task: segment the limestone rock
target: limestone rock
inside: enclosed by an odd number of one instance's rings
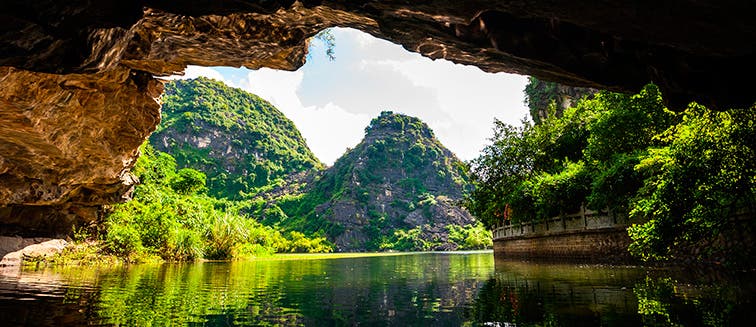
[[[2,258],[0,261],[0,266],[13,266],[20,265],[24,258],[42,258],[51,256],[61,252],[68,243],[64,240],[60,239],[38,238],[28,238],[0,236],[0,254]]]
[[[362,142],[347,152],[317,180],[312,183],[312,193],[325,195],[325,200],[314,208],[314,216],[308,216],[309,221],[324,220],[330,227],[328,236],[333,240],[337,251],[369,251],[380,250],[375,242],[383,236],[392,236],[396,230],[409,230],[419,227],[421,240],[442,245],[432,250],[448,250],[456,248],[456,244],[449,244],[448,225],[464,226],[477,223],[475,218],[458,203],[469,189],[469,182],[459,159],[436,139],[432,130],[424,123],[416,118],[384,111],[379,117],[373,119]],[[306,212],[295,215],[311,214]]]
[[[0,205],[0,217],[4,223],[18,223],[22,226],[35,221],[13,220],[46,212],[41,215],[60,215],[72,211],[80,211],[78,207],[91,207],[122,201],[135,181],[129,170],[136,160],[138,147],[154,129],[159,120],[159,105],[156,99],[162,91],[162,84],[150,78],[143,78],[144,74],[122,68],[95,74],[79,74],[59,75],[33,72],[5,67],[0,69],[0,103],[2,107],[0,114]],[[80,219],[91,215],[73,214]]]

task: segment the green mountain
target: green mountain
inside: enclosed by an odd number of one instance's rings
[[[457,204],[470,187],[464,164],[439,142],[426,124],[416,118],[384,111],[366,129],[366,136],[359,145],[348,151],[320,176],[309,183],[304,193],[292,201],[282,201],[278,203],[290,220],[283,223],[293,228],[324,233],[335,244],[338,251],[410,250],[451,250],[459,248],[483,247],[490,238],[481,228],[475,229],[476,219]]]
[[[322,168],[322,165],[310,150],[294,124],[272,105],[259,97],[236,88],[229,87],[220,82],[201,77],[196,79],[172,81],[166,84],[162,110],[162,122],[155,133],[150,136],[150,142],[157,150],[169,153],[174,157],[179,167],[189,167],[207,173],[209,194],[213,196],[238,199],[289,175],[305,171]]]

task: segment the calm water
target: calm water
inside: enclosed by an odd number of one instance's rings
[[[429,253],[363,258],[184,264],[180,265],[136,266],[125,268],[71,268],[51,270],[9,270],[0,275],[0,326],[21,325],[193,325],[216,326],[245,325],[297,325],[318,326],[341,325],[396,325],[449,326],[472,325],[499,326],[609,326],[672,325],[750,326],[756,322],[753,272],[725,276],[712,272],[702,273],[623,267],[557,264],[540,264],[511,261],[494,261],[492,253]]]

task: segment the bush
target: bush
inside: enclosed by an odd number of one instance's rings
[[[556,174],[543,173],[536,176],[531,188],[535,204],[535,209],[537,217],[543,219],[578,210],[588,194],[591,181],[589,173],[585,166],[582,162],[574,163],[566,162],[563,170]]]
[[[430,245],[422,238],[422,226],[418,226],[408,230],[398,229],[394,231],[393,240],[380,245],[382,249],[386,250],[411,251],[426,251],[430,249]]]
[[[244,243],[237,246],[233,249],[233,258],[237,259],[261,257],[265,257],[273,255],[276,252],[274,248],[263,246],[265,245],[259,244]]]
[[[204,253],[204,247],[202,235],[197,231],[182,227],[177,229],[167,245],[167,249],[162,254],[162,258],[175,261],[187,261],[202,258]]]
[[[106,251],[131,260],[137,255],[158,255],[166,260],[184,261],[202,258],[226,260],[235,257],[262,256],[277,252],[330,252],[334,247],[323,237],[308,238],[302,233],[293,232],[284,237],[280,231],[249,218],[240,212],[252,215],[266,215],[266,219],[278,222],[288,219],[280,208],[275,205],[265,208],[265,200],[252,200],[241,202],[213,198],[196,192],[204,188],[204,174],[191,169],[175,170],[175,160],[167,154],[158,153],[145,144],[143,155],[134,169],[144,183],[137,186],[133,201],[115,206],[106,219],[108,231],[103,238]],[[296,206],[303,198],[298,196],[289,196],[282,199],[281,205]]]
[[[594,174],[593,180],[591,186],[591,193],[587,199],[587,207],[594,210],[598,210],[609,209],[615,212],[626,212],[631,198],[642,185],[643,179],[640,173],[635,170],[635,166],[639,163],[639,157],[646,153],[642,152],[635,154],[617,154],[608,162],[599,166],[593,170]]]
[[[456,244],[458,250],[477,250],[491,248],[493,245],[492,237],[491,233],[482,223],[478,222],[479,223],[462,226],[456,225],[447,225],[446,227],[449,232],[449,241]]]
[[[139,233],[132,225],[108,224],[108,230],[104,242],[105,248],[108,252],[121,257],[128,257],[142,250],[142,245]]]
[[[170,180],[170,187],[176,192],[180,194],[195,194],[205,190],[206,188],[206,177],[204,173],[190,168],[183,168],[176,173]]]
[[[727,229],[735,212],[740,209],[754,208],[756,199],[756,110],[750,109],[716,112],[694,104],[684,113],[683,122],[668,131],[664,137],[669,144],[663,148],[650,150],[646,156],[642,157],[636,169],[645,176],[644,184],[631,203],[630,217],[646,222],[630,227],[629,232],[632,239],[631,252],[645,259],[667,258],[675,247],[682,248],[717,238],[722,230]],[[727,249],[730,258],[740,257],[745,253],[752,253],[753,249]],[[706,251],[716,251],[712,247],[707,247]]]
[[[243,217],[226,213],[216,217],[206,236],[206,257],[209,259],[224,260],[232,257],[234,247],[242,243],[248,236],[248,230]]]
[[[333,246],[323,237],[308,238],[302,233],[293,231],[288,234],[288,243],[285,248],[285,252],[308,253],[319,253],[332,252]]]

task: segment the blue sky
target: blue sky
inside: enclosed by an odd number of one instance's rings
[[[324,45],[317,40],[313,40],[310,56],[303,67],[294,72],[263,69],[255,71],[242,68],[189,66],[183,78],[202,76],[218,79],[232,86],[242,88],[269,101],[293,121],[302,133],[311,149],[321,161],[330,165],[349,148],[359,143],[370,120],[386,109],[420,118],[433,129],[438,139],[463,161],[475,158],[491,136],[494,117],[508,123],[518,125],[528,112],[523,102],[523,91],[528,79],[524,76],[500,73],[494,74],[486,73],[475,67],[459,65],[443,60],[432,60],[407,51],[400,46],[352,29],[334,28],[336,60],[330,62],[325,55]]]

